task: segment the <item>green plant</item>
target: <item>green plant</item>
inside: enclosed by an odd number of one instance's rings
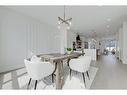
[[[72,48],[67,48],[67,51],[72,51]]]

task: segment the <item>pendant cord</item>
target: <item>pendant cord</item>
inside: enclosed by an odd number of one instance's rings
[[[64,6],[64,21],[65,19],[65,4]]]

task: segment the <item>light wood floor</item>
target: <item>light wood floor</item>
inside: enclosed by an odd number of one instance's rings
[[[99,69],[95,78],[95,79],[92,84],[91,89],[127,89],[127,64],[123,64],[112,55],[103,55],[99,58],[101,59],[95,63],[97,64],[93,64],[96,65]]]

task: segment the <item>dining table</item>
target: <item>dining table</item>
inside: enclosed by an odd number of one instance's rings
[[[81,53],[73,52],[69,54],[65,53],[67,54],[55,53],[41,54],[37,55],[40,57],[44,60],[46,60],[52,63],[53,63],[57,64],[55,65],[56,67],[56,72],[55,70],[56,74],[55,72],[56,78],[56,82],[55,80],[56,88],[57,89],[62,89],[62,88],[64,84],[64,76],[63,71],[64,73],[63,68],[63,66],[64,60],[68,60],[69,63],[69,59],[70,60],[74,58],[77,58],[83,54]]]

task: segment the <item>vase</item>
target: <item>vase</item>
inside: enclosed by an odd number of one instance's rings
[[[67,54],[71,54],[71,51],[67,51]]]

